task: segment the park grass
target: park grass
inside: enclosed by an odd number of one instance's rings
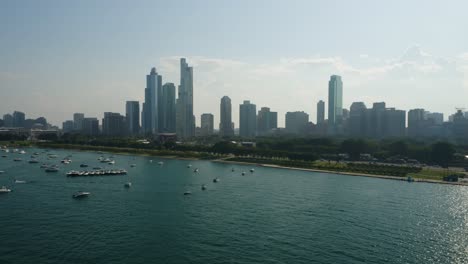
[[[445,169],[431,168],[423,168],[420,172],[414,173],[409,173],[408,176],[410,176],[414,178],[424,179],[435,180],[443,180],[443,177],[457,172]]]

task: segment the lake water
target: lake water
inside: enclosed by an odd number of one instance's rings
[[[397,181],[332,174],[257,167],[254,173],[249,173],[250,166],[223,164],[206,161],[188,161],[114,154],[115,164],[103,166],[127,169],[128,176],[66,177],[65,172],[78,168],[82,162],[92,167],[103,165],[97,159],[101,154],[88,152],[49,150],[59,156],[54,160],[48,160],[45,153],[39,155],[40,164],[28,164],[29,156],[38,149],[26,149],[27,154],[9,154],[7,158],[0,158],[0,185],[5,185],[14,191],[0,195],[0,263],[256,263],[468,263],[468,187]],[[61,159],[71,153],[73,162],[62,166],[59,173],[47,173],[38,167],[44,162],[59,164]],[[73,193],[80,190],[92,192],[89,197],[79,200],[71,198]],[[14,179],[29,181],[25,184],[15,184]],[[129,180],[133,184],[129,190],[123,187]],[[23,162],[14,162],[13,157],[23,157]],[[207,185],[207,191],[200,190],[202,183]],[[216,177],[221,178],[217,184],[211,180]],[[186,191],[191,191],[192,195],[182,195]],[[193,173],[194,168],[199,168],[199,173]]]

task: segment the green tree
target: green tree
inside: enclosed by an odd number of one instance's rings
[[[455,150],[452,144],[445,142],[438,142],[431,145],[431,160],[435,163],[445,168],[447,168],[449,164],[453,159],[454,158]]]

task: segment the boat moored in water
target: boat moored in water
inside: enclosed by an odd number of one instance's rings
[[[201,189],[202,191],[203,189],[203,191],[207,189],[206,185],[204,184],[202,184]]]
[[[72,197],[75,198],[75,199],[88,197],[91,193],[89,192],[79,191],[75,193],[74,193]]]
[[[60,169],[56,166],[50,166],[52,167],[47,167],[45,170],[45,172],[58,172],[59,170]]]
[[[15,158],[14,161],[17,162],[22,161],[22,159],[20,158]]]
[[[216,178],[212,180],[214,181],[212,182],[216,183],[220,181],[220,179],[218,178]]]
[[[130,188],[132,185],[132,183],[130,182],[128,182],[124,184],[125,189],[126,188]]]
[[[11,189],[9,189],[5,186],[2,186],[0,189],[0,193],[7,193],[11,192]]]
[[[189,191],[186,191],[185,190],[184,195],[190,195],[193,194]]]

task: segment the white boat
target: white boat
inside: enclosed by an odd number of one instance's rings
[[[113,160],[111,161],[109,161],[108,164],[110,165],[114,165],[115,163],[115,161]]]
[[[161,160],[160,162],[159,160],[158,165],[163,165],[164,164]]]
[[[130,188],[132,185],[132,183],[130,182],[128,182],[124,184],[125,189],[126,188]]]
[[[245,172],[242,172],[241,175],[244,176],[245,174]]]
[[[212,180],[214,181],[212,182],[216,183],[220,181],[220,179],[218,178],[216,178]]]
[[[193,165],[189,164],[188,163],[187,168],[191,168],[192,166]]]
[[[18,184],[23,184],[27,182],[23,180],[22,180],[15,180],[15,183]]]
[[[15,158],[14,161],[19,162],[17,161],[22,161],[22,159],[20,158]]]
[[[189,191],[186,191],[185,190],[184,195],[190,195],[193,194]]]
[[[73,161],[71,159],[65,158],[67,159],[64,159],[60,162],[64,164],[69,164]]]
[[[204,183],[201,187],[201,190],[206,190],[207,188],[205,184]]]
[[[252,167],[252,169],[250,169],[250,172],[253,173],[255,171]]]
[[[0,171],[0,175],[1,174],[5,173],[5,171]]]
[[[131,164],[130,167],[136,167],[136,164]]]
[[[39,163],[39,161],[35,159],[31,159],[33,160],[29,160],[29,163],[33,164],[34,163]]]
[[[0,189],[0,193],[7,193],[11,192],[11,189],[9,189],[4,186],[3,185]]]
[[[79,191],[75,193],[74,193],[72,197],[77,199],[78,198],[83,198],[88,196],[92,193],[88,192]]]
[[[23,150],[22,150],[18,153],[21,154],[25,154],[27,153]]]
[[[197,168],[196,169],[195,168],[193,172],[195,173],[198,173],[199,171],[199,169]]]
[[[46,164],[43,164],[39,167],[42,168],[47,168],[50,166]]]

